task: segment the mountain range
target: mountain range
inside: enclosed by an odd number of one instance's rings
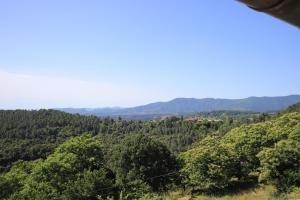
[[[289,95],[291,96],[269,97],[250,97],[242,99],[225,99],[205,98],[201,99],[191,98],[177,98],[173,100],[166,102],[158,102],[140,106],[128,108],[97,108],[93,109],[87,108],[59,108],[55,110],[63,111],[68,113],[86,115],[93,115],[101,117],[116,117],[121,116],[130,119],[134,119],[157,118],[162,116],[175,115],[185,115],[189,114],[202,112],[221,111],[233,111],[256,112],[270,112],[279,111],[285,109],[289,106],[296,103],[300,102],[300,95]]]

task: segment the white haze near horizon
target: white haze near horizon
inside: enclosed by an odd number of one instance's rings
[[[220,98],[216,95],[220,94],[220,90],[208,90],[205,85],[197,91],[177,87],[167,88],[162,85],[158,88],[155,84],[151,87],[142,84],[124,83],[124,81],[103,81],[72,79],[73,78],[51,75],[30,74],[10,72],[0,69],[0,109],[28,109],[71,108],[84,108],[133,107],[143,105],[155,102],[164,102],[169,101],[175,98],[183,97],[208,98]],[[297,93],[290,92],[278,95],[258,95],[238,96],[234,96],[230,95],[230,91],[227,91],[227,95],[223,92],[221,98],[234,99],[239,99],[251,96],[284,96]],[[237,93],[234,87],[231,93]],[[202,94],[200,97],[198,93]]]
[[[88,108],[109,107],[120,106],[125,107],[134,106],[140,103],[148,103],[149,99],[153,98],[155,95],[150,92],[144,92],[139,87],[120,83],[96,82],[92,82],[80,80],[75,80],[66,78],[49,76],[32,75],[13,73],[0,70],[0,109],[37,109],[44,108],[83,107]]]

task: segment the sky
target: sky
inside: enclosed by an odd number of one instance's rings
[[[207,98],[205,97],[237,99],[252,96],[281,96],[300,93],[300,44],[299,29],[266,15],[253,11],[234,0],[83,0],[0,0],[0,109],[28,109],[74,107],[84,107],[91,108],[120,106],[125,107],[135,106],[160,101],[166,101],[180,97]]]

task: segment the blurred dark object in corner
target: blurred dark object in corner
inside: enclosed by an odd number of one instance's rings
[[[250,7],[258,11],[266,13],[280,19],[296,26],[300,29],[300,0],[237,0],[239,1],[246,4]]]

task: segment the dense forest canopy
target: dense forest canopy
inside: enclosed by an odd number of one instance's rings
[[[243,123],[250,123],[264,119],[265,115],[257,115],[251,116],[241,113],[239,114],[246,117],[241,120],[234,119],[236,114],[227,113],[226,118],[222,117],[224,113],[220,113],[216,120],[208,120],[186,119],[175,117],[166,118],[162,120],[148,121],[128,121],[120,119],[116,120],[109,118],[98,118],[94,116],[84,116],[68,114],[63,112],[51,110],[28,111],[20,110],[14,111],[0,111],[0,147],[0,171],[8,169],[10,164],[20,159],[29,161],[40,158],[45,158],[60,144],[72,137],[87,133],[94,135],[101,135],[106,140],[111,140],[108,142],[118,143],[125,135],[134,133],[139,134],[145,134],[158,139],[164,143],[171,151],[176,154],[182,151],[198,139],[205,137],[208,133],[218,131],[226,132],[228,130]]]
[[[258,184],[258,179],[270,179],[269,174],[264,170],[269,170],[268,162],[276,161],[277,159],[267,160],[266,156],[271,157],[263,152],[268,151],[273,151],[272,148],[276,151],[279,144],[283,141],[288,141],[294,145],[298,141],[294,135],[300,131],[300,113],[288,113],[273,120],[250,125],[243,125],[230,131],[221,137],[217,136],[209,136],[199,142],[196,147],[181,154],[181,158],[185,161],[182,171],[186,176],[185,180],[186,184],[196,189],[203,190],[221,191],[237,185],[250,184]],[[299,160],[292,164],[295,165],[281,169],[288,171],[295,167],[299,169]],[[291,155],[285,154],[286,157],[281,159],[288,159]],[[292,172],[298,173],[296,170]]]
[[[150,121],[133,121],[115,120],[108,118],[103,119],[91,116],[73,115],[51,110],[29,111],[0,111],[1,133],[1,160],[2,173],[0,177],[0,199],[162,199],[161,194],[167,191],[183,189],[192,193],[219,194],[225,194],[234,190],[245,188],[254,188],[260,185],[273,185],[276,189],[278,195],[286,194],[300,187],[300,114],[299,104],[290,107],[285,111],[271,115],[259,114],[251,115],[235,114],[223,112],[204,115],[188,118],[172,117],[160,120]]]

